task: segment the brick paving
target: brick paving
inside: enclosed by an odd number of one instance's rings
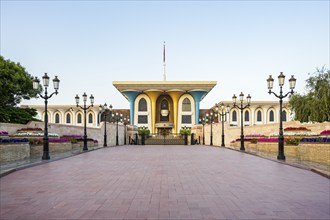
[[[0,178],[0,219],[7,219],[330,219],[330,180],[312,172],[243,153],[222,148],[201,146],[121,146],[102,149],[20,170]]]

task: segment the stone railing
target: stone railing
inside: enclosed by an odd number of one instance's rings
[[[24,143],[16,143],[0,144],[0,163],[4,163],[23,160],[26,159],[38,157],[41,157],[43,153],[43,146],[42,144],[32,145],[26,142]],[[64,153],[76,150],[77,151],[82,151],[83,147],[83,143],[81,142],[80,142],[73,144],[69,142],[66,142],[62,143],[49,143],[49,151],[51,156],[53,154]],[[93,149],[98,148],[98,146],[92,141],[88,141],[88,147],[93,147]]]
[[[313,162],[314,163],[318,163],[326,165],[330,165],[330,143],[300,143],[296,146],[294,145],[284,145],[284,152],[285,156],[289,157],[293,157],[297,159],[297,160]],[[256,153],[261,152],[259,153],[264,153],[274,155],[275,159],[278,152],[278,143],[267,143],[261,142],[255,143],[245,142],[244,146],[245,146],[246,151]],[[235,142],[230,144],[230,147],[239,150],[240,146],[240,141]]]
[[[279,132],[279,123],[274,123],[272,124],[266,124],[258,125],[244,126],[244,135],[253,134],[260,134],[264,135],[268,137],[272,134]],[[313,132],[318,134],[324,130],[330,130],[330,122],[315,123],[311,124],[305,123],[301,123],[297,121],[291,121],[287,122],[283,122],[283,128],[290,127],[305,127]],[[224,124],[225,142],[225,146],[229,146],[231,141],[236,139],[240,137],[241,127],[231,127],[226,123]],[[221,123],[215,123],[212,125],[213,135],[213,146],[221,146],[221,138],[222,128]],[[192,127],[192,133],[195,133],[195,137],[197,140],[200,136],[201,141],[203,134],[202,128],[204,127],[200,124]],[[205,145],[210,145],[210,130],[211,127],[208,123],[204,128]]]
[[[0,144],[0,163],[4,163],[28,159],[32,157],[37,157],[42,155],[43,145],[31,145],[27,142],[25,143],[6,143]],[[49,123],[49,127],[48,132],[58,134],[58,136],[73,134],[79,134],[83,135],[84,131],[84,127],[80,126],[66,125]],[[6,138],[10,138],[10,136],[16,134],[18,130],[29,127],[30,128],[43,128],[44,124],[43,122],[30,122],[25,125],[20,124],[0,123],[0,131],[5,131],[9,133],[8,135],[3,135],[0,137]],[[103,147],[104,137],[104,123],[102,122],[99,127],[87,127],[87,131],[88,137],[98,141],[97,144],[92,141],[88,141],[88,147],[93,147],[93,149],[100,147]],[[51,158],[53,153],[60,153],[72,151],[79,150],[83,147],[83,141],[79,141],[73,144],[69,142],[59,143],[49,143]],[[127,137],[134,137],[137,132],[137,128],[133,126],[118,125],[119,145],[123,145],[124,141],[125,127],[126,129],[126,135],[127,145],[129,142]],[[116,124],[111,123],[107,123],[107,146],[116,146]],[[24,136],[20,136],[16,138],[24,138]],[[33,136],[26,136],[27,138],[31,138]],[[39,139],[42,139],[41,135]]]

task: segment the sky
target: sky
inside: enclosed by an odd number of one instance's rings
[[[166,73],[168,81],[192,80],[201,81],[217,81],[217,86],[201,101],[201,108],[209,108],[221,100],[229,101],[235,93],[237,97],[240,92],[251,95],[253,101],[270,101],[278,100],[275,96],[268,94],[266,79],[271,75],[275,78],[273,91],[279,92],[277,77],[281,71],[286,75],[286,82],[283,88],[285,92],[289,91],[288,80],[292,74],[297,79],[296,92],[306,94],[305,81],[316,69],[324,66],[329,70],[329,1],[48,1],[1,1],[0,54],[6,59],[21,63],[31,75],[41,78],[46,71],[52,80],[56,74],[60,80],[59,94],[49,99],[49,104],[75,104],[75,95],[92,94],[95,98],[95,104],[112,104],[114,109],[129,108],[129,102],[112,86],[112,81],[163,81],[163,42],[166,41]],[[41,98],[21,102],[21,104],[44,104]],[[52,84],[49,90],[53,91]]]

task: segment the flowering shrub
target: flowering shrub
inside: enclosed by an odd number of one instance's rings
[[[305,127],[286,127],[288,128],[284,128],[284,131],[311,131]]]
[[[261,134],[249,134],[245,135],[245,137],[265,137],[265,135]]]
[[[278,138],[260,138],[256,141],[261,142],[269,142],[274,143],[278,142]],[[286,141],[286,139],[283,140]]]
[[[63,143],[70,142],[70,140],[66,138],[50,138],[48,139],[49,143]],[[43,139],[37,138],[39,139],[31,139],[33,138],[29,139],[30,144],[34,145],[35,144],[43,144]]]
[[[314,136],[318,135],[318,134],[314,132],[310,132],[306,131],[308,132],[295,132],[297,133],[291,132],[284,132],[284,135],[291,136]]]
[[[23,136],[30,137],[28,136],[35,137],[40,137],[44,136],[44,133],[40,132],[36,133],[30,132],[19,132],[21,133],[17,133],[12,136]],[[51,137],[59,137],[59,135],[54,133],[48,133],[48,136]]]
[[[36,128],[28,127],[27,128],[23,128],[18,130],[19,131],[42,131],[42,129],[41,128],[37,128],[36,126]]]
[[[319,134],[322,135],[330,135],[330,130],[324,130]]]
[[[27,138],[22,139],[18,139],[14,138],[4,139],[0,138],[0,143],[6,144],[7,143],[25,143],[29,141]]]
[[[73,134],[66,134],[68,135],[63,135],[60,137],[67,138],[71,138],[69,137],[76,138],[83,138],[83,135]]]
[[[138,134],[140,135],[144,135],[148,136],[150,134],[150,130],[146,127],[139,127],[138,130]]]
[[[84,138],[83,135],[77,134],[65,134],[64,136],[63,134],[61,138],[67,138],[72,142],[70,143],[74,144],[78,143],[78,139],[82,139]]]
[[[8,135],[8,132],[6,131],[0,131],[0,135]]]
[[[67,138],[49,138],[49,142],[52,143],[62,143],[69,142],[71,141]]]
[[[286,140],[286,144],[291,145],[298,145],[300,140],[299,138],[291,138]]]
[[[287,131],[289,132],[284,132],[284,134],[282,135],[287,136],[317,136],[318,134],[314,132],[306,131],[297,132],[293,132]],[[273,133],[269,135],[273,137],[278,136],[278,133]]]
[[[322,137],[324,138],[320,137],[317,137],[319,138],[302,138],[300,141],[300,142],[305,143],[313,143],[317,142],[321,143],[319,142],[324,143],[330,143],[330,138]]]

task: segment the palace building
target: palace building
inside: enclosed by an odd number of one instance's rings
[[[233,103],[230,101],[223,101],[218,104],[224,103],[225,106],[231,106],[229,111],[226,115],[225,121],[231,126],[240,126],[242,119],[243,121],[243,125],[246,126],[258,125],[275,123],[279,123],[280,119],[280,110],[278,101],[251,101],[250,106],[243,110],[243,120],[241,117],[241,111],[237,108],[232,107]],[[292,119],[291,115],[292,115],[291,109],[289,108],[289,104],[287,101],[283,101],[282,116],[283,121],[291,121]],[[219,117],[215,118],[215,122],[219,122]],[[216,108],[212,106],[213,110]]]
[[[130,103],[130,114],[131,124],[141,127],[144,126],[149,128],[152,133],[158,133],[162,132],[171,133],[179,133],[181,126],[191,127],[195,124],[198,124],[200,108],[200,101],[213,89],[216,84],[216,81],[148,81],[140,82],[116,81],[112,83],[117,89]]]
[[[209,109],[200,109],[200,103],[203,99],[214,87],[218,83],[215,81],[114,81],[113,85],[128,101],[130,105],[130,109],[114,109],[113,112],[122,113],[123,118],[129,118],[129,124],[139,127],[146,127],[150,129],[151,133],[158,133],[162,132],[171,133],[178,133],[182,127],[191,127],[202,122],[200,120],[208,113],[215,111],[215,107],[211,105]],[[233,108],[232,101],[221,101],[226,105],[231,106],[230,110],[226,115],[225,120],[228,125],[233,126],[240,126],[241,119],[245,126],[249,126],[273,123],[278,123],[280,119],[279,105],[278,101],[251,101],[250,106],[243,111],[243,120],[239,109]],[[74,105],[48,105],[48,121],[51,123],[70,125],[84,126],[84,114],[82,110]],[[99,127],[102,117],[98,104],[91,108],[86,113],[88,127]],[[291,117],[292,113],[288,105],[288,102],[284,101],[283,104],[282,115],[283,121],[291,121]],[[28,107],[36,109],[38,113],[38,119],[44,120],[44,105],[28,105],[20,107]],[[219,121],[219,117],[214,117],[215,124]]]

